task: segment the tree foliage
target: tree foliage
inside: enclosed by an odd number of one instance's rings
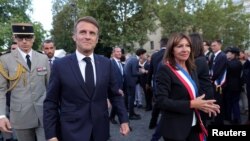
[[[225,47],[234,45],[243,48],[247,48],[249,43],[248,41],[249,39],[249,14],[245,13],[244,5],[241,3],[236,4],[231,1],[233,0],[212,0],[208,1],[192,0],[160,0],[157,7],[159,9],[157,14],[161,22],[161,26],[164,28],[163,34],[168,35],[173,32],[185,32],[189,33],[194,32],[198,32],[202,33],[203,37],[208,40],[221,39]]]
[[[148,4],[149,1],[139,0],[105,0],[107,1],[99,0],[90,1],[88,0],[75,1],[71,0],[65,1],[60,1],[56,0],[54,4],[54,23],[53,21],[54,32],[51,33],[56,41],[57,39],[57,47],[59,44],[58,42],[65,42],[69,48],[66,48],[67,51],[72,51],[73,47],[73,43],[63,38],[64,34],[69,37],[71,36],[70,32],[63,33],[58,29],[64,30],[73,29],[73,25],[74,17],[81,17],[87,15],[93,16],[99,21],[101,29],[100,40],[98,46],[107,47],[120,46],[128,50],[133,49],[133,42],[139,42],[142,44],[147,41],[147,35],[148,31],[154,31],[155,27],[154,24],[154,14],[151,7],[152,5]],[[63,22],[67,22],[69,26],[62,25]],[[57,5],[61,5],[65,5],[61,8],[57,8]],[[55,23],[62,23],[60,25]],[[75,16],[73,15],[75,11]],[[65,28],[60,28],[63,26]],[[61,44],[65,43],[60,43]]]
[[[32,12],[31,4],[31,0],[11,0],[13,1],[5,0],[0,0],[0,28],[1,26],[0,35],[0,49],[3,50],[7,49],[11,44],[12,42],[12,35],[11,24],[13,23],[26,22],[31,23],[30,16],[26,13]],[[34,25],[36,40],[34,44],[33,49],[38,49],[40,45],[41,41],[44,36],[45,31],[42,29],[42,25],[40,23],[36,22],[35,21]]]

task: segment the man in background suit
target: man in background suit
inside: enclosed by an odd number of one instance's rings
[[[44,102],[44,123],[46,139],[49,141],[80,141],[78,140],[87,141],[107,141],[109,137],[109,116],[107,99],[109,99],[113,107],[117,112],[121,124],[120,127],[120,131],[122,135],[127,135],[129,131],[128,121],[128,117],[123,98],[123,91],[119,87],[112,69],[113,67],[110,59],[93,53],[99,37],[99,24],[93,17],[87,16],[76,21],[73,33],[73,39],[76,44],[76,52],[63,58],[56,60],[53,65],[46,98]],[[108,93],[109,88],[113,93]]]
[[[146,50],[141,48],[140,48],[136,50],[136,56],[131,56],[126,62],[124,68],[125,75],[125,79],[126,93],[128,97],[128,101],[129,119],[132,120],[137,120],[141,119],[141,117],[140,115],[135,113],[134,108],[135,95],[136,85],[138,83],[138,79],[140,75],[146,73],[146,71],[144,68],[140,68],[139,70],[139,59],[146,58]]]
[[[214,86],[214,97],[219,105],[220,105],[221,113],[220,113],[215,117],[213,125],[214,124],[219,125],[223,125],[224,123],[224,113],[223,102],[222,91],[222,87],[225,82],[227,66],[227,58],[225,53],[221,50],[222,46],[222,44],[220,40],[214,40],[211,44],[211,48],[214,54],[213,55],[211,59],[212,64],[211,67],[210,73],[211,77],[211,80]]]
[[[154,53],[151,58],[150,66],[148,75],[147,84],[146,86],[148,90],[151,86],[151,88],[153,91],[153,95],[155,98],[156,92],[156,86],[155,79],[156,73],[158,69],[159,64],[162,62],[164,53],[165,53],[168,40],[168,38],[166,37],[162,37],[160,41],[160,49],[159,51]],[[152,110],[151,117],[149,124],[149,129],[153,129],[156,127],[154,134],[152,136],[151,141],[158,141],[161,137],[160,133],[160,129],[157,125],[158,118],[160,114],[160,109],[155,105],[154,105]]]
[[[160,49],[159,51],[154,53],[151,58],[149,71],[148,75],[147,84],[147,88],[148,90],[151,86],[152,84],[153,93],[154,97],[156,93],[155,80],[155,76],[159,65],[162,60],[164,54],[166,49],[167,41],[168,43],[168,38],[166,37],[162,37],[160,41]],[[157,125],[158,117],[160,113],[160,109],[155,106],[153,106],[152,114],[151,115],[151,119],[149,125],[149,129],[153,129]]]
[[[113,68],[113,69],[115,76],[116,77],[119,89],[123,90],[124,80],[124,73],[123,66],[120,59],[121,59],[122,53],[122,52],[121,48],[117,47],[115,47],[114,49],[113,47],[111,62],[112,60]],[[112,124],[116,124],[119,123],[115,120],[115,116],[117,112],[116,112],[114,108],[112,108],[110,114],[110,121]]]
[[[31,49],[35,40],[34,32],[32,24],[26,23],[18,23],[12,25],[13,36],[14,40],[18,44],[18,48],[5,55],[1,56],[0,60],[1,64],[0,74],[0,130],[5,132],[9,132],[13,129],[15,130],[18,141],[45,141],[45,138],[43,126],[43,102],[45,98],[46,92],[47,82],[49,78],[50,71],[46,56]],[[6,96],[5,98],[6,91],[11,91],[10,106],[10,123],[6,116]]]
[[[50,67],[52,67],[52,65],[55,59],[59,59],[58,58],[54,56],[56,48],[53,41],[50,39],[46,39],[48,40],[43,41],[42,45],[42,49],[43,53],[47,55],[49,64],[50,64]]]

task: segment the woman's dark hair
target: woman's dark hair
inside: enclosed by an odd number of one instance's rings
[[[169,38],[164,56],[163,58],[164,62],[167,62],[168,61],[170,65],[172,65],[174,67],[176,66],[175,55],[174,57],[173,51],[174,47],[175,47],[179,44],[182,39],[186,39],[189,43],[191,47],[190,55],[186,62],[186,65],[189,72],[193,72],[191,71],[195,70],[194,58],[192,48],[192,44],[191,40],[189,36],[183,33],[173,33]]]
[[[202,36],[198,33],[193,33],[189,35],[191,39],[192,45],[192,50],[194,53],[194,58],[196,58],[200,56],[204,56],[203,41]]]

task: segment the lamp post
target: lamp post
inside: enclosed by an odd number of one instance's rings
[[[75,2],[74,2],[69,5],[72,7],[73,11],[72,16],[74,21],[74,25],[75,24],[77,17],[77,6]]]

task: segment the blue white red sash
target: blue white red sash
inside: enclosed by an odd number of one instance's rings
[[[218,79],[215,80],[214,84],[218,87],[220,87],[225,83],[226,79],[227,70],[225,69],[222,75],[220,75]]]
[[[165,63],[170,69],[177,77],[183,84],[187,90],[189,94],[191,100],[195,99],[197,94],[198,94],[198,89],[195,83],[192,79],[191,77],[181,66],[177,65],[177,68],[180,70],[177,70],[168,63],[167,62]],[[196,109],[194,109],[195,112],[197,116],[200,127],[202,132],[199,135],[200,141],[202,141],[206,140],[205,137],[206,136],[208,135],[206,128],[204,126],[202,121],[198,110]]]

